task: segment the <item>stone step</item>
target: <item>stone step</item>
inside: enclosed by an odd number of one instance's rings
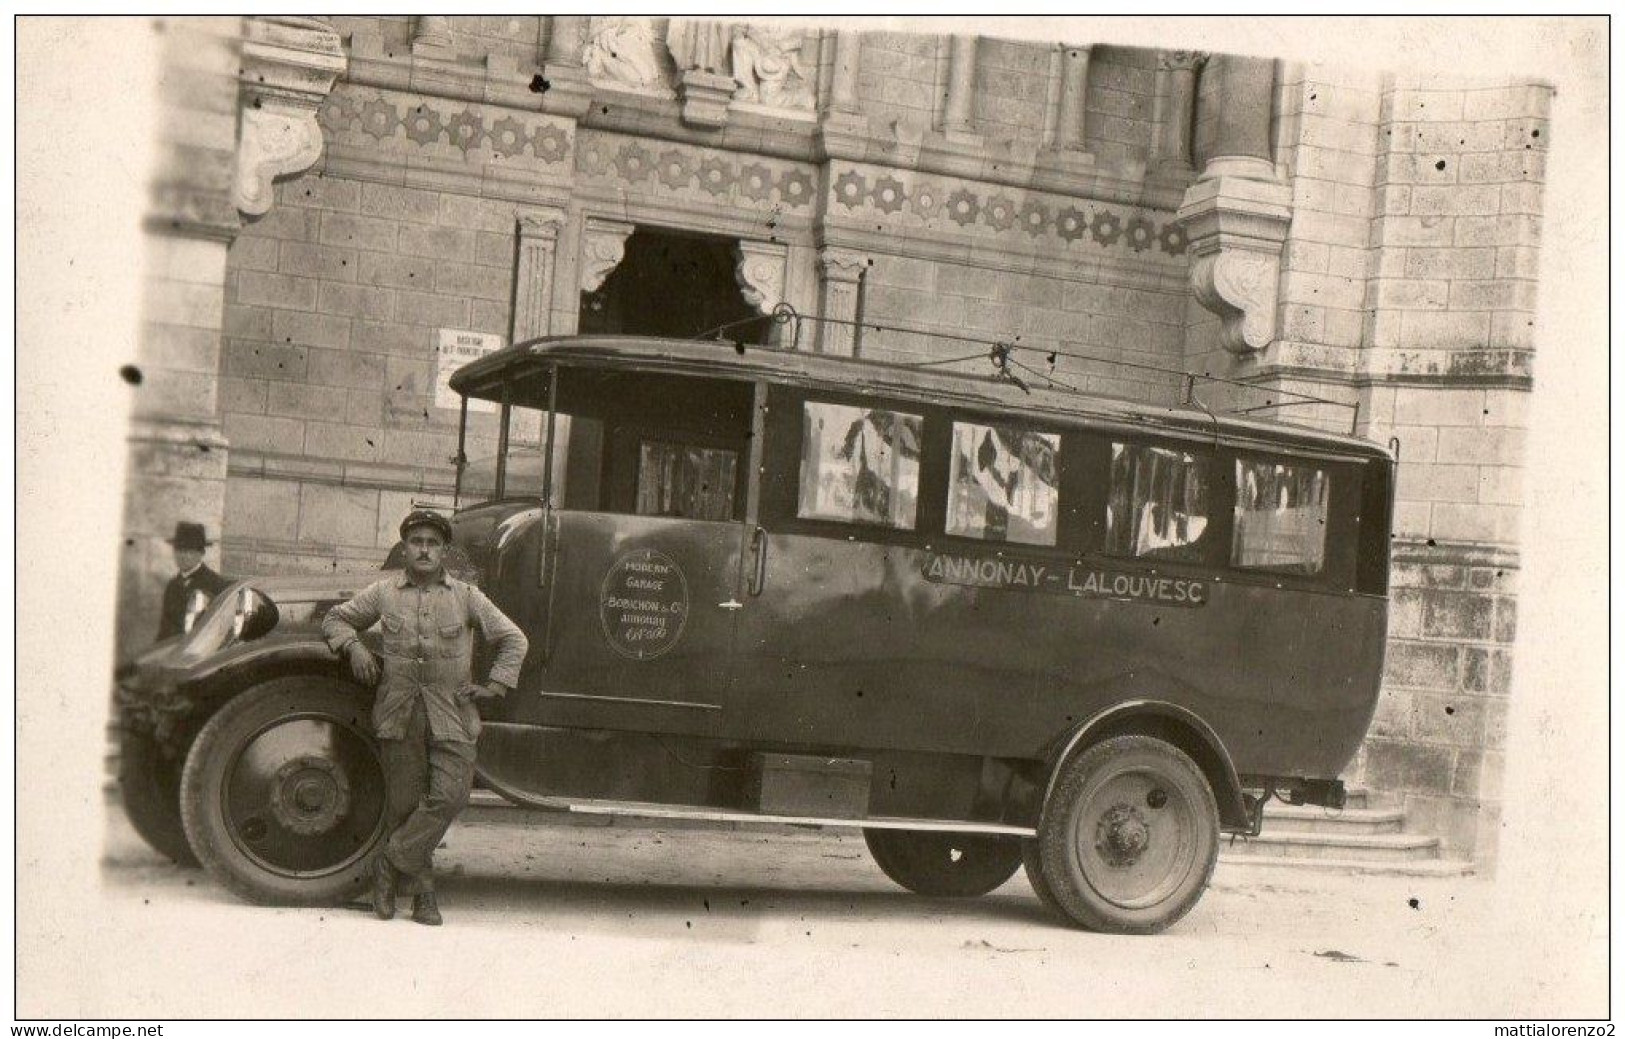
[[[1364,809],[1374,807],[1372,793],[1368,788],[1360,787],[1350,787],[1345,790],[1346,799],[1344,809]]]
[[[1221,853],[1239,857],[1262,858],[1320,859],[1374,861],[1385,862],[1439,859],[1440,840],[1436,837],[1397,833],[1377,834],[1270,833],[1266,830],[1260,837],[1226,836],[1221,845]]]
[[[1334,810],[1316,806],[1300,806],[1280,805],[1272,803],[1265,808],[1264,833],[1283,833],[1368,834],[1399,833],[1403,830],[1404,812],[1399,809],[1367,808],[1349,808]]]
[[[1243,873],[1301,870],[1395,876],[1444,877],[1471,876],[1475,871],[1474,866],[1466,861],[1442,859],[1396,860],[1391,861],[1283,856],[1266,856],[1225,851],[1219,857],[1219,875]]]

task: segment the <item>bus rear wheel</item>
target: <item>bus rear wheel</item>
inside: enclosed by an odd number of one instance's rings
[[[1160,932],[1184,916],[1197,902],[1211,878],[1219,848],[1219,822],[1215,799],[1203,773],[1186,754],[1164,740],[1132,734],[1104,740],[1065,762],[1045,808],[1036,843],[1038,876],[1060,910],[1074,923],[1098,932],[1144,934]]]
[[[317,675],[273,679],[245,691],[221,708],[201,730],[189,753],[181,783],[181,807],[187,835],[202,864],[222,883],[245,900],[267,904],[322,905],[339,903],[363,896],[370,878],[371,857],[383,837],[384,783],[364,693],[347,683]]]
[[[894,882],[914,893],[932,897],[977,897],[995,890],[1011,877],[1022,861],[1019,839],[982,834],[881,829],[865,829],[864,835],[867,846],[879,867]]]

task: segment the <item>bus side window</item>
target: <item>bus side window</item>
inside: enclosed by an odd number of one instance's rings
[[[912,530],[916,528],[924,417],[878,407],[807,401],[803,405],[797,517]]]
[[[1106,506],[1105,553],[1117,556],[1200,563],[1207,553],[1204,538],[1210,528],[1210,466],[1207,458],[1180,449],[1114,441],[1111,446],[1111,477]]]
[[[949,535],[986,540],[1052,547],[1056,545],[1059,509],[1059,434],[956,421],[952,425],[945,531]]]
[[[1236,496],[1230,565],[1238,568],[1306,576],[1320,574],[1325,567],[1331,481],[1325,469],[1311,465],[1240,456],[1235,459]]]

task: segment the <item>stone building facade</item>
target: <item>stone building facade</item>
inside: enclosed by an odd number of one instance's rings
[[[1403,801],[1415,825],[1443,836],[1454,857],[1493,862],[1516,602],[1521,461],[1535,341],[1534,311],[1550,89],[1538,83],[1341,70],[1225,54],[627,17],[364,17],[177,20],[167,24],[163,165],[152,204],[143,387],[133,432],[119,637],[125,651],[141,646],[167,563],[162,537],[182,517],[221,532],[220,563],[230,574],[378,566],[409,502],[450,503],[458,412],[435,393],[441,337],[462,332],[487,343],[584,330],[658,331],[639,294],[701,299],[685,315],[768,313],[781,301],[808,315],[1003,337],[1063,354],[1046,373],[1087,389],[1165,400],[1180,379],[1115,361],[1200,372],[1250,385],[1204,388],[1209,406],[1245,407],[1296,390],[1343,403],[1278,410],[1279,416],[1400,443],[1393,605],[1385,692],[1353,778]],[[798,348],[914,361],[966,352],[950,340],[831,324],[803,329]],[[494,428],[476,427],[468,454],[494,451]]]

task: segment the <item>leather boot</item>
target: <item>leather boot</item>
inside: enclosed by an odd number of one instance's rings
[[[412,918],[415,922],[429,926],[441,926],[444,920],[438,908],[435,894],[431,891],[417,894],[414,899],[413,905]]]
[[[396,872],[383,853],[379,853],[375,859],[373,871],[372,905],[375,916],[382,920],[391,920],[396,912]]]

